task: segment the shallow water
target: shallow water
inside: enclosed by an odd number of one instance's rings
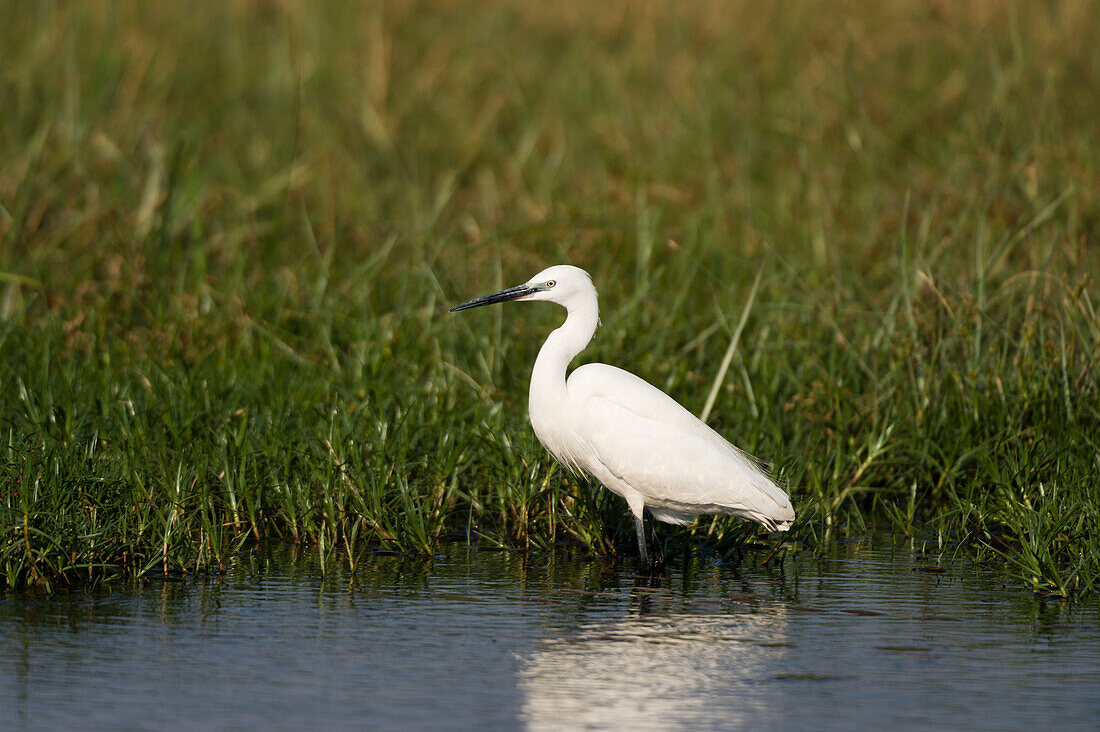
[[[1100,632],[1095,601],[1074,609],[1004,585],[1003,575],[967,566],[939,574],[905,550],[859,544],[820,558],[805,552],[778,569],[720,566],[697,560],[672,568],[659,587],[637,580],[630,560],[611,566],[595,561],[467,550],[428,560],[387,556],[364,556],[353,579],[343,570],[323,577],[315,560],[289,555],[246,556],[224,577],[174,582],[138,582],[89,595],[47,599],[0,595],[0,728],[181,728],[559,729],[916,728],[920,727],[1028,729],[1038,726],[1089,729],[1100,727]]]

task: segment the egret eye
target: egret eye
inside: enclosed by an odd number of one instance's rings
[[[546,287],[548,288],[552,288],[556,285],[556,281],[552,280],[550,280],[546,282]]]

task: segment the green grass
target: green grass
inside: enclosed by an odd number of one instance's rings
[[[0,3],[0,412],[0,588],[59,587],[126,574],[218,570],[241,545],[279,538],[353,560],[363,542],[427,553],[452,536],[522,547],[570,542],[591,551],[629,550],[632,532],[620,500],[561,474],[526,425],[526,378],[542,337],[561,317],[548,306],[447,314],[447,307],[565,261],[590,269],[600,290],[604,324],[584,358],[625,365],[700,413],[717,383],[710,424],[778,469],[800,514],[793,538],[811,548],[876,526],[909,537],[933,535],[946,552],[997,561],[1034,590],[1079,596],[1100,586],[1100,327],[1096,289],[1100,219],[1100,56],[1100,6],[1090,2],[831,5],[634,3],[236,3],[147,7],[141,2]],[[724,520],[696,527],[696,539],[721,549],[741,537],[740,523]]]

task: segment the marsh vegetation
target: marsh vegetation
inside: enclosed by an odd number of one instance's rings
[[[447,536],[521,548],[560,545],[591,553],[629,551],[633,531],[621,501],[560,472],[526,425],[526,377],[542,337],[561,317],[546,307],[458,320],[446,308],[562,261],[588,268],[600,289],[603,325],[584,358],[627,366],[698,412],[716,386],[709,423],[743,448],[772,462],[799,510],[791,546],[811,549],[874,525],[965,561],[1000,561],[1025,587],[1066,595],[1094,592],[1100,579],[1100,319],[1096,307],[1100,90],[1100,7],[1095,2],[829,6],[744,3],[325,3],[283,2],[0,4],[0,432],[0,587],[57,587],[130,573],[217,571],[240,546],[279,538],[354,561],[360,545],[429,553]],[[669,540],[725,551],[743,537],[732,519],[704,523]]]

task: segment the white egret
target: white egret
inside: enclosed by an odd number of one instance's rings
[[[558,461],[575,472],[586,471],[626,501],[635,519],[640,561],[648,566],[647,533],[653,534],[649,518],[676,525],[687,525],[698,515],[732,515],[761,524],[771,531],[786,531],[796,516],[788,496],[761,468],[756,460],[731,444],[668,395],[637,376],[613,366],[596,363],[577,367],[566,379],[569,363],[590,343],[599,321],[597,294],[588,272],[574,266],[560,265],[547,268],[523,284],[457,305],[452,312],[508,301],[550,301],[568,310],[564,324],[549,335],[535,360],[529,390],[529,419],[539,440]],[[660,546],[654,558],[660,563]]]

